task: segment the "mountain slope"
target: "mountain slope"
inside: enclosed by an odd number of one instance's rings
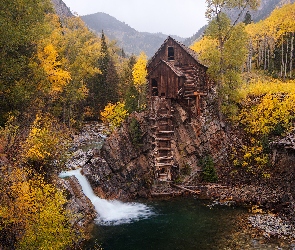
[[[143,50],[147,55],[149,57],[153,56],[153,55],[167,37],[167,35],[161,33],[157,33],[139,32],[134,29],[125,23],[120,21],[113,17],[105,13],[98,12],[94,14],[82,16],[82,20],[87,24],[87,26],[98,34],[103,30],[107,37],[113,40],[117,40],[119,46],[123,48],[126,53],[130,54],[134,54],[138,55]],[[175,36],[171,36],[179,41],[183,41],[185,39]]]
[[[261,4],[257,10],[254,10],[246,9],[239,19],[240,22],[244,20],[246,12],[247,12],[248,10],[251,15],[253,22],[257,22],[266,18],[270,15],[273,10],[280,7],[285,4],[290,3],[294,3],[295,1],[295,0],[261,0]],[[205,25],[196,32],[193,36],[186,39],[185,39],[183,43],[187,46],[189,46],[192,44],[203,35],[204,31],[205,31],[206,25]],[[237,18],[241,10],[237,9],[229,9],[225,11],[230,18],[233,22],[236,21]]]
[[[253,10],[247,9],[244,14],[243,14],[239,20],[239,21],[243,21],[245,16],[247,10],[251,14],[252,20],[255,22],[257,22],[264,19],[268,17],[275,8],[278,8],[287,3],[294,3],[295,1],[295,0],[261,0],[261,2],[259,7],[257,10]],[[232,21],[235,21],[240,11],[241,10],[235,9],[230,9],[225,12],[228,14]]]

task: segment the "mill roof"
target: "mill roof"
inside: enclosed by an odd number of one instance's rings
[[[148,67],[149,65],[155,58],[159,53],[163,47],[164,47],[168,40],[172,40],[177,44],[194,59],[197,63],[202,65],[199,61],[197,54],[191,49],[186,46],[183,44],[179,42],[173,38],[169,36],[168,37],[163,43],[154,55],[149,61],[147,65]]]
[[[160,60],[156,65],[149,73],[148,75],[149,75],[161,64],[163,64],[170,68],[178,77],[185,76],[184,72],[178,67],[174,66],[174,64],[170,62],[168,62],[164,60]]]

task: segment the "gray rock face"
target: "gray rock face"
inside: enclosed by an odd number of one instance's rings
[[[129,132],[129,120],[127,120],[120,129],[117,130],[106,139],[98,155],[94,156],[89,163],[83,167],[83,172],[84,174],[90,182],[96,194],[102,198],[126,200],[141,197],[148,197],[149,193],[151,177],[151,170],[149,160],[149,153],[150,145],[148,141],[147,136],[143,136],[142,140],[142,144],[137,146],[133,145]],[[141,123],[142,133],[147,133],[144,114],[135,114],[136,119]]]
[[[149,118],[149,113],[134,113],[122,126],[111,134],[105,141],[97,157],[92,158],[90,162],[83,167],[83,172],[87,177],[96,193],[103,198],[114,198],[124,200],[150,196],[152,185],[155,181],[153,154],[153,149],[151,125]],[[174,135],[172,145],[174,165],[174,179],[185,167],[190,166],[192,174],[188,176],[186,181],[193,179],[197,179],[200,173],[201,169],[199,162],[201,158],[211,154],[216,166],[226,163],[227,157],[226,152],[228,141],[224,128],[219,121],[215,112],[214,101],[210,95],[204,102],[202,114],[198,116],[193,113],[190,118],[185,104],[174,101],[172,102]],[[130,133],[130,120],[134,118],[140,123],[142,137],[139,145],[134,145]]]
[[[73,15],[70,10],[62,0],[51,0],[57,15],[61,17],[61,18],[64,17],[72,17]]]
[[[282,151],[283,150],[287,151],[291,151],[295,152],[295,130],[292,131],[292,132],[287,135],[283,138],[281,138],[271,143],[271,145],[275,150],[277,149]]]
[[[58,186],[62,188],[64,190],[66,190],[66,196],[68,201],[66,205],[66,208],[72,212],[75,216],[74,215],[71,219],[71,224],[77,228],[85,228],[87,227],[89,223],[91,223],[96,216],[97,215],[94,207],[89,199],[85,196],[79,183],[77,179],[73,176],[70,177],[65,178],[67,179],[58,179]]]

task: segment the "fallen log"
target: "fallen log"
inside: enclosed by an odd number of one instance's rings
[[[195,194],[199,194],[202,192],[199,190],[193,190],[183,187],[179,186],[175,184],[169,184],[173,187],[174,187],[190,192]]]

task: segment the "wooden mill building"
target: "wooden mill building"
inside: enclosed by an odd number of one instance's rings
[[[201,97],[208,93],[209,80],[206,73],[207,67],[203,65],[198,61],[197,56],[194,51],[170,37],[168,37],[150,60],[147,66],[148,75],[147,75],[149,90],[150,117],[152,125],[154,149],[153,153],[154,157],[156,179],[163,181],[167,181],[171,180],[171,169],[174,165],[173,152],[171,144],[174,137],[173,114],[172,102],[176,101],[181,102],[187,106],[188,113],[192,111],[191,107],[194,106],[194,112],[196,116],[200,114]]]

